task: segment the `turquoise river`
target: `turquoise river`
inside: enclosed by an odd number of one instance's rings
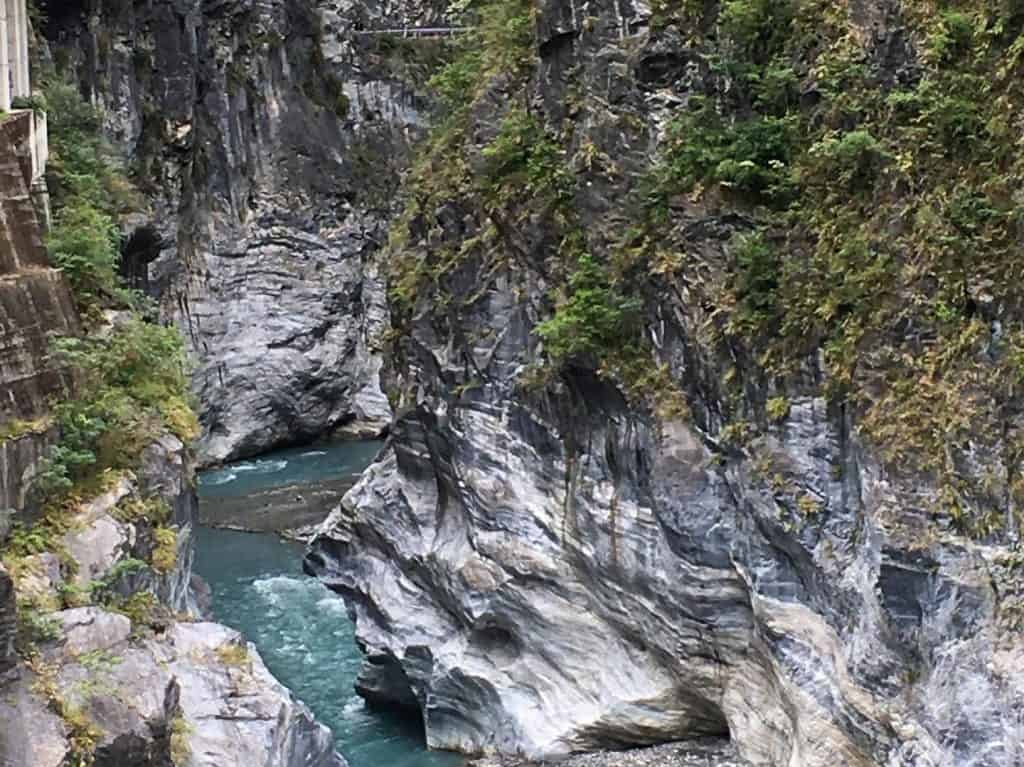
[[[301,572],[302,545],[268,535],[201,528],[197,540],[196,570],[211,586],[213,618],[239,630],[256,646],[271,672],[311,709],[319,720],[333,729],[339,751],[353,767],[452,767],[463,762],[454,755],[427,751],[419,723],[367,708],[352,689],[360,664],[360,655],[343,601],[319,583]],[[283,451],[208,472],[200,477],[200,504],[216,504],[221,497],[240,496],[277,486],[307,483],[358,473],[372,460],[379,443],[350,443]]]

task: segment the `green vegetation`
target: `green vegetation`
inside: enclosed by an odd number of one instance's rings
[[[104,309],[128,310],[127,316],[82,338],[59,339],[54,348],[56,359],[78,371],[76,396],[57,404],[53,412],[62,437],[37,477],[34,488],[39,495],[56,505],[75,488],[94,487],[105,471],[133,468],[144,445],[166,427],[188,442],[199,430],[187,398],[186,362],[182,341],[175,330],[145,321],[140,312],[141,301],[123,288],[117,274],[120,233],[116,222],[121,215],[138,208],[139,199],[100,137],[101,119],[70,84],[54,78],[44,85],[44,101],[48,110],[51,151],[48,180],[54,204],[54,225],[48,243],[53,259],[66,273],[87,323],[101,326]]]
[[[16,636],[17,645],[22,651],[40,642],[51,641],[60,637],[60,623],[46,612],[31,602],[23,600],[18,605]]]
[[[515,231],[521,227],[542,228],[553,233],[550,256],[552,317],[536,328],[547,355],[547,365],[531,370],[522,383],[545,384],[567,366],[584,363],[617,382],[629,396],[668,417],[685,411],[681,395],[665,368],[656,364],[640,337],[640,314],[643,304],[620,280],[605,257],[592,249],[574,207],[577,180],[567,135],[551,129],[521,93],[535,63],[534,8],[530,1],[469,3],[467,14],[474,31],[458,38],[452,58],[430,81],[443,106],[443,114],[426,143],[410,178],[411,195],[404,215],[392,232],[390,286],[398,337],[418,305],[455,313],[487,292],[487,276],[524,257]],[[453,204],[478,214],[477,226],[471,234],[423,247],[422,230],[439,220],[439,212]],[[479,147],[473,107],[489,96],[488,88],[497,82],[507,106],[496,129],[483,127],[490,138]],[[586,172],[615,173],[615,163],[589,142],[579,149],[579,164]],[[466,296],[450,285],[464,266],[475,259],[481,275],[477,294]]]
[[[169,736],[171,764],[175,767],[182,767],[188,762],[191,755],[191,749],[190,738],[194,727],[180,714],[171,719],[169,726],[170,738]]]
[[[555,125],[531,92],[536,56],[531,3],[468,3],[476,31],[458,41],[453,59],[430,80],[444,109],[408,181],[408,208],[392,233],[390,285],[399,339],[410,318],[429,308],[438,332],[447,333],[486,291],[491,274],[521,275],[520,263],[541,276],[550,293],[536,330],[546,358],[533,377],[542,385],[568,366],[590,367],[660,415],[686,412],[677,384],[651,348],[660,295],[679,293],[694,322],[691,332],[721,401],[722,443],[743,448],[768,423],[785,423],[791,395],[822,394],[853,412],[861,434],[876,445],[893,470],[932,474],[944,489],[943,515],[980,536],[994,529],[993,516],[970,512],[983,504],[992,479],[966,478],[958,450],[1002,457],[992,473],[1008,478],[1018,508],[1024,500],[1023,445],[1011,403],[1024,393],[1024,339],[1021,242],[1024,237],[1024,159],[1019,151],[1017,117],[1024,108],[1024,13],[1018,3],[968,1],[904,4],[890,24],[908,38],[903,54],[882,51],[845,5],[815,0],[656,0],[652,28],[676,26],[691,56],[709,72],[665,127],[654,167],[634,184],[621,231],[581,226],[576,201],[582,179],[613,178],[616,167],[594,142],[589,126],[614,118],[613,130],[643,144],[649,134],[628,107],[587,104],[573,69],[565,72],[567,118]],[[695,239],[680,211],[728,224],[729,239]],[[747,396],[755,389],[781,392],[766,403]],[[465,296],[466,273],[477,274],[474,294]],[[811,517],[811,498],[800,507]]]
[[[52,195],[55,222],[47,242],[53,259],[67,275],[86,328],[84,336],[56,339],[52,348],[54,362],[73,371],[73,388],[64,399],[53,403],[50,416],[39,421],[9,424],[0,436],[3,440],[54,426],[61,436],[40,467],[31,487],[42,510],[32,527],[16,524],[0,553],[17,582],[32,574],[33,555],[53,551],[61,560],[61,572],[67,580],[78,568],[64,550],[63,537],[74,528],[83,502],[108,489],[138,466],[142,450],[168,429],[186,442],[197,436],[198,424],[189,404],[183,343],[175,330],[147,320],[145,300],[122,287],[117,274],[121,234],[117,223],[127,212],[138,209],[139,199],[100,137],[101,119],[72,86],[53,77],[45,85],[39,107],[48,110],[51,154],[48,182]],[[68,579],[54,594],[38,595],[19,604],[19,646],[28,655],[34,643],[51,638],[55,626],[47,614],[56,609],[106,601],[142,624],[151,622],[156,605],[151,595],[136,595],[126,600],[111,593],[119,578],[151,565],[126,558],[101,580],[82,588]],[[166,526],[170,509],[159,499],[132,497],[123,501],[113,513],[123,521],[146,524],[139,530],[153,530],[152,569],[160,574],[174,568],[177,554],[177,533]],[[81,735],[81,759],[85,761],[90,731],[83,721],[71,727]]]
[[[105,605],[106,609],[119,613],[129,618],[132,624],[133,635],[141,635],[151,628],[160,627],[160,612],[158,603],[153,594],[143,591],[132,593],[129,597],[112,596],[107,600]]]
[[[602,359],[606,350],[614,348],[624,339],[631,337],[639,322],[642,303],[638,298],[623,295],[610,281],[606,271],[599,266],[588,253],[580,258],[569,280],[568,293],[551,318],[538,325],[537,333],[544,340],[546,353],[555,360],[560,362],[583,358]]]
[[[790,165],[794,142],[792,117],[765,116],[738,123],[728,123],[707,99],[698,96],[691,99],[691,109],[669,126],[658,190],[665,192],[682,189],[690,190],[698,184],[717,184],[726,189],[732,189],[757,201],[784,203],[792,195],[792,181]]]
[[[42,106],[47,112],[51,156],[48,165],[47,180],[54,208],[53,226],[47,245],[55,264],[63,269],[71,283],[78,304],[87,317],[96,317],[104,302],[126,300],[127,295],[120,285],[117,274],[119,238],[118,217],[140,206],[140,199],[101,138],[101,118],[70,83],[54,78],[44,84]]]
[[[728,0],[713,25],[704,20],[692,28],[696,41],[709,47],[715,69],[733,80],[727,95],[712,82],[669,127],[660,162],[645,189],[643,222],[627,239],[681,250],[678,273],[700,268],[676,233],[667,202],[682,194],[718,209],[723,201],[746,211],[758,228],[734,240],[726,279],[699,287],[706,301],[720,307],[705,343],[746,349],[760,364],[745,375],[789,376],[819,348],[825,349],[826,393],[860,412],[862,429],[898,470],[932,472],[944,483],[949,515],[981,535],[991,529],[991,520],[964,513],[983,490],[962,477],[954,457],[959,446],[1001,443],[1011,464],[1003,467],[1019,495],[1020,435],[1006,408],[1024,389],[1024,368],[1020,364],[1024,330],[1019,323],[1021,258],[1017,252],[1024,212],[1015,192],[1024,181],[1024,163],[1013,147],[1012,117],[1024,104],[1020,83],[1024,14],[1003,3],[957,2],[906,6],[904,21],[922,53],[919,77],[890,81],[859,42],[845,7],[808,0]],[[631,251],[635,271],[658,262],[654,246]],[[1000,339],[988,329],[998,306],[1003,310]],[[801,104],[793,95],[810,87],[816,97]],[[717,43],[702,36],[714,26],[721,35]]]
[[[181,340],[176,331],[131,317],[104,336],[60,339],[55,348],[58,359],[80,371],[78,397],[59,404],[54,410],[63,437],[35,482],[37,491],[47,497],[57,496],[101,471],[133,468],[144,447],[166,427],[186,442],[197,435],[197,422],[188,404],[185,356]]]

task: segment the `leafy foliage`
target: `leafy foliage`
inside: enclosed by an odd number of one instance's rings
[[[589,357],[600,361],[608,349],[614,349],[634,334],[642,304],[639,299],[622,294],[611,282],[607,274],[588,253],[580,257],[576,268],[569,280],[569,294],[558,307],[554,316],[538,325],[536,333],[544,340],[547,354],[559,362]]]
[[[943,485],[950,519],[984,534],[993,524],[987,516],[964,511],[985,497],[985,484],[965,477],[959,450],[1003,456],[1005,477],[1020,477],[1021,439],[1013,403],[1024,391],[1024,372],[1013,350],[1022,348],[1024,295],[1019,289],[1024,263],[1019,254],[1024,212],[1017,192],[1024,182],[1016,119],[1024,105],[1024,13],[1018,3],[903,4],[901,21],[920,56],[901,70],[863,42],[845,6],[806,0],[726,0],[715,21],[689,28],[694,48],[705,50],[719,79],[711,78],[668,127],[659,163],[648,185],[639,228],[624,241],[638,272],[637,251],[661,274],[666,250],[680,253],[667,273],[687,276],[704,265],[689,259],[685,241],[676,240],[673,200],[682,193],[716,213],[724,201],[753,219],[753,232],[732,241],[726,277],[714,284],[686,283],[716,310],[706,343],[719,343],[748,357],[746,375],[786,377],[823,351],[826,394],[859,412],[862,432],[880,447],[896,470],[931,471]],[[1014,480],[1012,492],[1024,500],[1024,483]]]
[[[755,200],[769,202],[784,202],[790,197],[792,184],[790,165],[793,148],[793,118],[767,116],[730,123],[718,114],[712,101],[698,96],[691,99],[689,110],[671,124],[669,128],[659,177],[661,193],[666,195],[692,190],[696,185],[718,184],[724,188],[737,190]]]
[[[53,227],[48,240],[48,247],[55,264],[64,270],[84,311],[95,314],[103,300],[116,297],[123,301],[125,296],[117,277],[119,234],[116,222],[118,216],[140,206],[140,199],[125,177],[114,157],[101,138],[101,118],[94,108],[83,100],[73,85],[53,77],[43,86],[43,108],[47,111],[51,155],[48,165],[48,182],[54,207]]]
[[[536,117],[522,109],[514,109],[505,117],[498,135],[482,152],[487,163],[483,171],[482,184],[491,205],[506,205],[517,197],[527,195],[539,198],[548,204],[557,205],[568,201],[572,194],[572,179],[568,171],[560,146],[547,132]]]
[[[181,338],[173,327],[163,327],[132,317],[111,330],[106,337],[72,338],[59,339],[54,349],[58,359],[75,368],[80,374],[78,396],[57,405],[55,410],[62,437],[60,443],[53,448],[35,483],[35,490],[45,497],[55,498],[101,470],[132,468],[145,445],[166,426],[186,442],[198,435],[198,424],[187,402],[186,362]]]

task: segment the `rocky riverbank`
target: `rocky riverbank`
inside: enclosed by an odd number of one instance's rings
[[[230,764],[258,764],[270,767],[344,767],[344,761],[335,753],[332,734],[266,670],[258,654],[236,631],[198,620],[191,584],[196,505],[192,459],[180,441],[167,434],[147,448],[138,474],[111,479],[107,492],[82,503],[67,520],[67,532],[53,551],[5,556],[14,588],[7,587],[6,572],[0,573],[0,764],[59,767],[77,759],[101,767],[223,767]],[[156,507],[166,508],[169,517],[153,524]]]
[[[201,524],[226,529],[257,532],[278,532],[294,537],[308,536],[308,531],[322,523],[344,495],[355,484],[353,477],[312,483],[300,483],[260,490],[239,497],[220,497],[204,505],[200,518]]]
[[[729,743],[718,739],[708,739],[688,742],[667,744],[641,749],[599,752],[574,756],[555,762],[539,762],[507,757],[490,757],[470,762],[469,767],[555,767],[642,767],[747,767],[747,763],[740,760]]]

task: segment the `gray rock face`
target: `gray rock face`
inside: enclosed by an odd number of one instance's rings
[[[0,688],[0,764],[13,766],[30,765],[34,767],[61,767],[67,754],[67,729],[61,718],[47,708],[47,702],[35,693],[34,688],[37,677],[22,667],[19,677]]]
[[[16,628],[17,622],[16,601],[13,582],[4,566],[0,563],[0,675],[16,663],[15,644]]]
[[[129,619],[91,607],[57,613],[64,639],[48,652],[51,697],[60,700],[65,710],[86,718],[97,733],[94,764],[106,767],[220,767],[227,765],[252,765],[260,767],[345,767],[345,761],[334,752],[331,731],[316,723],[309,711],[269,674],[258,654],[232,630],[213,623],[174,624],[165,635],[140,642],[128,642]],[[0,689],[0,764],[46,767],[64,764],[69,750],[69,725],[46,708],[35,677],[25,669],[19,679]]]
[[[151,274],[148,286],[185,335],[197,364],[193,377],[204,430],[199,457],[206,464],[254,454],[283,443],[307,441],[335,431],[358,436],[377,434],[390,421],[391,409],[380,388],[379,338],[388,326],[388,311],[375,255],[385,239],[398,169],[404,165],[409,143],[422,126],[414,79],[400,74],[373,38],[353,36],[353,28],[381,28],[428,22],[437,15],[428,3],[267,2],[103,2],[93,3],[85,16],[80,8],[51,13],[48,35],[54,54],[70,60],[87,91],[106,108],[108,133],[125,156],[154,209],[125,247],[126,270]]]
[[[512,210],[514,259],[475,252],[440,278],[448,295],[465,300],[443,314],[425,298],[415,309],[391,377],[407,397],[384,452],[321,529],[310,549],[306,567],[347,599],[367,661],[359,684],[367,698],[420,708],[430,745],[470,752],[500,752],[538,758],[705,736],[729,737],[739,760],[762,767],[917,767],[946,765],[999,766],[1024,762],[1024,640],[1018,630],[1023,576],[1011,532],[972,541],[929,512],[940,505],[938,489],[923,477],[905,477],[879,463],[846,410],[824,402],[813,385],[795,387],[786,419],[754,429],[752,438],[737,447],[723,433],[728,365],[700,344],[698,328],[709,319],[682,282],[664,285],[646,321],[659,359],[690,401],[691,418],[656,420],[592,371],[574,366],[540,390],[525,375],[540,353],[535,327],[544,314],[553,235],[533,211]],[[679,39],[669,54],[647,47],[645,8],[602,1],[584,4],[541,3],[538,12],[540,65],[523,98],[558,129],[574,100],[576,140],[593,140],[621,169],[615,179],[585,176],[574,192],[583,227],[600,248],[599,224],[622,223],[623,185],[646,167],[660,125],[682,97],[660,84],[658,67],[676,60],[679,78],[692,75]],[[410,245],[428,250],[463,242],[489,225],[485,213],[457,199]],[[686,246],[698,249],[712,270],[742,218],[717,220],[679,201]],[[475,106],[471,136],[494,137],[511,97],[496,82]]]
[[[73,657],[87,653],[108,650],[126,641],[131,633],[131,620],[122,615],[110,613],[96,607],[85,607],[61,611],[55,616],[58,622],[63,652]]]
[[[892,486],[815,400],[798,404],[771,446],[815,481],[825,509],[812,519],[801,519],[753,481],[744,462],[718,467],[698,434],[682,423],[669,424],[659,436],[616,403],[613,393],[590,389],[587,401],[602,408],[575,427],[576,444],[593,447],[567,455],[551,424],[511,400],[480,401],[447,411],[447,428],[425,407],[400,420],[385,458],[369,470],[315,539],[307,565],[351,604],[368,661],[363,686],[373,699],[420,706],[431,746],[467,751],[520,752],[533,757],[674,739],[682,735],[729,734],[742,757],[756,765],[1004,765],[1021,760],[1024,643],[1001,612],[1000,592],[1019,587],[1020,574],[1008,574],[1006,551],[945,536],[928,543],[889,528],[887,517],[905,489]],[[828,466],[843,465],[844,480],[831,481]]]

